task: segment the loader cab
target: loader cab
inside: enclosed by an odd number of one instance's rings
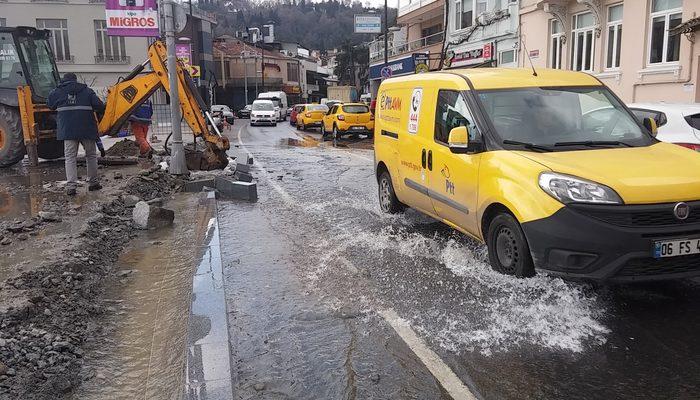
[[[54,59],[53,53],[49,44],[50,30],[40,30],[30,27],[0,27],[0,103],[17,106],[17,86],[29,86],[32,94],[33,103],[45,103],[49,93],[59,84],[59,75]]]

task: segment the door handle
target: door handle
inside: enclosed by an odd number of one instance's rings
[[[432,150],[431,150],[429,151],[428,152],[428,158],[427,162],[428,170],[432,171],[433,160],[432,159]]]
[[[423,149],[421,159],[423,169],[424,168],[426,168],[426,151],[427,150]]]

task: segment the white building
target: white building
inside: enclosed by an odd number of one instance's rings
[[[518,55],[519,4],[518,0],[448,0],[448,31],[444,64],[446,68],[483,66],[500,66],[505,67],[517,65]]]

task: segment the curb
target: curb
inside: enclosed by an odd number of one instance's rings
[[[197,212],[200,216],[199,223],[204,224],[207,228],[201,249],[202,257],[199,265],[195,271],[193,278],[190,312],[187,325],[187,333],[185,383],[183,399],[191,400],[218,399],[233,399],[231,373],[227,307],[225,297],[216,200],[214,192],[206,192],[201,195]]]

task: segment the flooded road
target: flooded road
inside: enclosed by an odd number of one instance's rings
[[[277,128],[235,127],[231,143],[238,143],[236,135],[240,129],[241,151],[250,151],[255,158],[260,199],[256,204],[220,203],[221,244],[229,315],[235,398],[373,398],[470,398],[459,389],[446,390],[452,373],[476,398],[497,399],[623,398],[693,399],[700,397],[700,345],[695,338],[700,329],[700,280],[624,286],[597,286],[542,276],[520,280],[494,273],[487,262],[485,247],[433,220],[411,210],[398,216],[381,214],[377,203],[372,151],[359,147],[333,147],[329,141],[318,146],[281,123]],[[416,334],[418,342],[397,328],[397,320]],[[435,365],[425,351],[435,354]]]

